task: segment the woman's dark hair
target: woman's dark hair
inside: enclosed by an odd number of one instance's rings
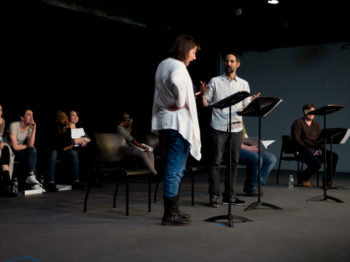
[[[70,116],[71,112],[76,112],[76,113],[79,118],[79,120],[76,124],[76,128],[82,128],[84,126],[83,123],[83,122],[80,116],[80,111],[76,109],[71,109],[69,110],[69,114],[68,116],[70,121]]]
[[[178,60],[183,61],[186,59],[187,54],[192,48],[197,47],[197,51],[201,50],[200,49],[199,43],[190,35],[186,34],[182,34],[177,37],[173,42],[171,47],[169,51],[169,56]]]

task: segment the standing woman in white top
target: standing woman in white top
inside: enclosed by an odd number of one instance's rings
[[[200,48],[196,40],[191,35],[180,35],[175,39],[169,53],[170,57],[162,61],[158,66],[155,77],[155,89],[152,114],[152,132],[159,132],[167,151],[163,185],[164,209],[164,214],[162,220],[162,225],[191,225],[191,215],[179,211],[179,190],[180,184],[186,165],[187,158],[189,152],[195,159],[200,160],[201,156],[201,145],[198,118],[194,92],[192,81],[187,69],[191,61],[196,60],[196,53]]]

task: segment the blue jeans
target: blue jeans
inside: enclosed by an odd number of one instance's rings
[[[63,157],[69,159],[71,163],[72,167],[73,178],[74,182],[79,180],[79,159],[78,152],[74,149],[64,151],[60,151],[61,154],[63,154]],[[56,162],[58,156],[58,152],[56,149],[52,149],[50,153],[49,172],[49,183],[55,182],[55,178]]]
[[[28,173],[31,173],[29,172],[34,171],[35,176],[36,174],[37,155],[37,151],[35,147],[29,147],[29,148],[22,150],[14,150],[13,148],[13,151],[15,155],[15,159],[22,163],[26,164],[27,166]]]
[[[163,194],[164,198],[168,198],[176,196],[178,194],[181,180],[184,175],[184,171],[186,167],[186,163],[190,148],[189,142],[182,137],[178,131],[174,130],[166,129],[168,130],[160,130],[160,135],[164,142],[167,151],[166,158],[166,164],[164,173],[163,188]]]
[[[239,164],[246,165],[246,179],[244,187],[244,192],[252,192],[256,189],[258,180],[258,167],[259,169],[258,161],[258,157],[259,159],[258,153],[250,151],[251,150],[241,149],[240,153]],[[263,186],[266,183],[272,169],[275,165],[276,161],[276,157],[272,153],[262,150],[261,153],[261,179],[260,181]]]

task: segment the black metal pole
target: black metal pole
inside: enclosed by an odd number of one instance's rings
[[[230,105],[229,116],[229,125],[228,132],[229,130],[228,139],[228,154],[229,158],[228,165],[229,170],[228,171],[229,194],[228,209],[228,225],[229,227],[233,227],[233,222],[231,210],[231,206],[232,190],[231,186],[232,180],[232,161],[231,142],[231,107]]]
[[[258,147],[258,180],[257,182],[258,186],[258,203],[262,202],[261,201],[261,161],[262,163],[261,158],[262,158],[261,153],[261,122],[261,118],[259,115],[259,130],[258,137],[259,135],[258,142],[259,140]]]

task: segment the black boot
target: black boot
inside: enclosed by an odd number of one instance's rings
[[[180,217],[185,220],[189,220],[187,221],[191,222],[191,215],[183,212],[179,210],[179,200],[180,194],[178,193],[176,197],[176,214]]]
[[[184,226],[191,225],[191,222],[187,219],[185,219],[179,216],[176,211],[177,203],[177,196],[169,198],[164,198],[164,214],[162,220],[162,225],[167,225]]]
[[[11,183],[9,171],[5,170],[7,171],[2,171],[2,180],[1,187],[0,191],[1,195],[6,196],[14,196],[17,194],[13,194],[11,188]]]

